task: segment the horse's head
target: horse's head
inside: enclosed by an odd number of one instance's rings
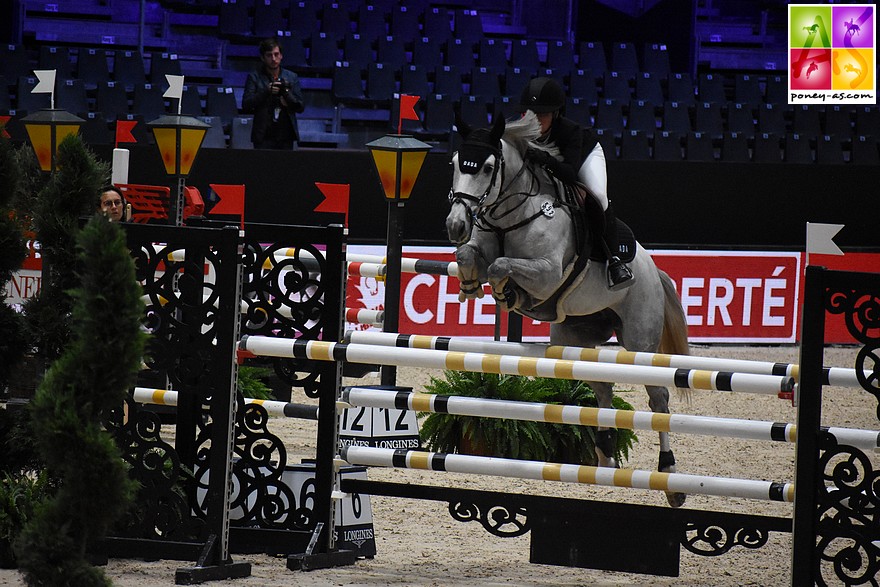
[[[452,158],[453,178],[449,196],[451,209],[446,221],[447,232],[450,241],[458,245],[469,240],[475,210],[490,197],[490,191],[496,194],[500,188],[500,181],[495,181],[499,170],[503,164],[501,138],[504,133],[505,121],[499,116],[492,129],[471,129],[464,123],[458,122],[459,133],[464,137],[464,142]]]

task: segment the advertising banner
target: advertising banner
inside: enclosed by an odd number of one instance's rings
[[[747,343],[774,344],[795,343],[798,338],[804,254],[799,252],[658,251],[650,251],[658,267],[668,273],[674,282],[687,318],[690,341],[696,343]],[[403,273],[401,281],[400,333],[473,337],[491,339],[495,332],[495,304],[486,285],[484,298],[458,302],[458,278],[442,275]],[[365,277],[349,277],[346,308],[384,309],[384,284],[380,279]],[[880,271],[880,253],[851,253],[843,257],[813,255],[810,262],[838,269],[873,272]],[[404,248],[404,257],[454,262],[454,250],[450,247]],[[523,341],[548,341],[550,325],[525,319],[523,323]],[[842,325],[836,325],[832,319],[829,342],[852,342]],[[349,254],[383,255],[384,247],[349,246]],[[372,326],[348,323],[349,329],[376,329]],[[501,332],[506,332],[506,313],[501,313]]]

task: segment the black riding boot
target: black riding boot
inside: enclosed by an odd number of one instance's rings
[[[634,275],[626,264],[618,257],[619,249],[619,244],[616,217],[610,202],[605,212],[606,228],[603,237],[605,247],[608,260],[607,277],[609,289],[615,291],[627,288],[634,283]]]

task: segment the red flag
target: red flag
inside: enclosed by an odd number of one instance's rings
[[[12,117],[8,115],[2,115],[0,118],[0,135],[5,138],[9,139],[11,137],[7,131],[6,127],[11,119]]]
[[[414,107],[420,98],[417,96],[402,94],[400,96],[399,113],[398,134],[401,134],[402,126],[402,122],[404,119],[411,120],[419,120],[419,115],[415,112]]]
[[[118,147],[119,143],[135,143],[137,142],[131,132],[138,122],[135,120],[130,121],[126,120],[117,120],[116,129],[116,147]]]
[[[326,212],[345,213],[345,218],[344,226],[348,227],[349,202],[350,184],[333,184],[316,182],[315,184],[324,196],[325,199],[313,210],[319,212]]]
[[[210,214],[226,214],[239,216],[241,220],[241,228],[244,228],[245,185],[232,185],[210,184],[208,185],[215,193],[218,196],[219,200],[210,211]]]

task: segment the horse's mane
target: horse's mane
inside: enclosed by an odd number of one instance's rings
[[[529,109],[522,117],[517,119],[506,122],[503,139],[509,143],[523,156],[528,148],[532,148],[546,151],[551,155],[555,157],[559,155],[559,150],[554,143],[540,143],[536,141],[541,136],[541,126],[535,114]]]

